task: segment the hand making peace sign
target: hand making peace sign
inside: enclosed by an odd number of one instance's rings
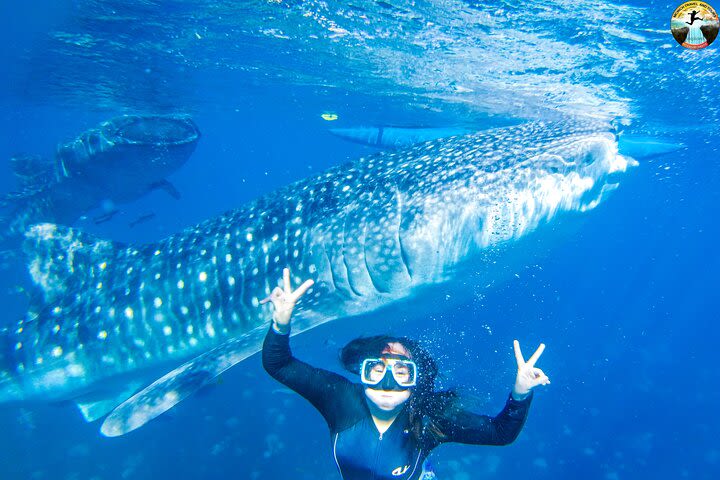
[[[525,395],[529,393],[532,388],[540,384],[545,385],[551,384],[549,379],[541,369],[535,368],[535,364],[545,349],[545,345],[541,343],[539,347],[529,359],[525,363],[518,341],[514,339],[514,351],[518,367],[518,371],[514,388],[514,393],[521,395]]]
[[[283,280],[284,288],[276,286],[268,297],[263,299],[258,303],[263,304],[272,301],[274,308],[273,319],[278,330],[286,334],[289,330],[290,319],[297,299],[305,293],[315,282],[311,279],[307,280],[294,291],[291,288],[289,268],[283,268]]]

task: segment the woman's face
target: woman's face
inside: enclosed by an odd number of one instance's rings
[[[379,409],[385,411],[391,411],[399,408],[409,399],[412,393],[410,389],[396,390],[382,390],[370,388],[366,388],[365,393],[368,399]],[[411,358],[410,352],[401,344],[397,342],[392,342],[387,345],[381,354],[389,354],[402,355]]]

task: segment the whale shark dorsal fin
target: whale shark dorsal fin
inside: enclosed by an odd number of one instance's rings
[[[107,395],[101,396],[96,394],[92,394],[76,398],[75,402],[80,411],[87,422],[92,422],[104,416],[130,397],[143,385],[143,381],[134,381],[123,387],[120,391]]]
[[[69,290],[80,291],[83,287],[82,283],[96,279],[94,272],[101,270],[117,256],[119,251],[125,247],[118,243],[100,239],[79,230],[49,223],[35,224],[26,232],[23,244],[23,250],[28,259],[28,269],[33,281],[40,289],[44,295],[45,301],[49,302],[63,295]]]
[[[22,186],[29,186],[34,184],[50,182],[54,173],[54,164],[46,159],[38,155],[20,154],[12,157],[10,160],[12,170]]]
[[[33,199],[40,198],[47,194],[47,190],[52,186],[54,179],[54,173],[52,165],[40,156],[20,154],[10,158],[11,168],[18,181],[19,189],[4,195],[0,199],[0,208],[9,208],[16,207],[24,203]],[[18,215],[17,211],[13,215]]]
[[[263,324],[240,337],[234,338],[190,360],[162,377],[121,404],[110,413],[101,426],[101,433],[108,437],[121,436],[136,429],[170,409],[181,401],[208,384],[220,374],[260,350],[262,339],[269,328]]]

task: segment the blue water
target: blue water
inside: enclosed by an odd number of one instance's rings
[[[539,363],[553,383],[537,392],[527,423],[517,442],[507,447],[442,446],[430,456],[439,479],[536,478],[638,479],[720,479],[720,445],[717,440],[718,303],[720,172],[719,43],[700,51],[684,51],[669,34],[673,2],[608,3],[589,1],[479,4],[475,2],[292,2],[130,1],[39,1],[27,6],[6,2],[0,8],[3,70],[0,79],[0,160],[21,151],[51,157],[56,144],[120,113],[190,112],[204,135],[192,157],[170,180],[183,195],[179,201],[157,191],[125,207],[111,223],[81,222],[77,225],[96,235],[125,242],[152,242],[299,179],[376,150],[332,137],[327,128],[363,125],[486,126],[572,114],[612,119],[630,132],[657,135],[687,145],[677,153],[646,159],[622,179],[620,188],[596,209],[574,219],[570,232],[543,243],[556,225],[546,225],[528,245],[528,261],[488,286],[467,278],[458,289],[440,294],[430,310],[405,302],[373,315],[331,322],[294,338],[294,353],[304,361],[338,370],[337,350],[359,334],[387,332],[422,338],[440,361],[444,386],[464,386],[482,413],[498,412],[514,379],[513,338],[518,338],[528,353],[542,340],[548,346]],[[139,430],[121,438],[105,438],[68,403],[0,408],[0,479],[135,479],[166,478],[337,479],[325,424],[313,407],[266,376],[256,354],[223,375],[220,381]],[[5,325],[13,323],[25,312],[26,298],[16,290],[27,281],[20,266],[9,265],[0,282]],[[0,192],[17,188],[8,163],[0,161]],[[156,217],[130,229],[128,223],[148,211]],[[339,115],[333,123],[320,118],[325,111]]]

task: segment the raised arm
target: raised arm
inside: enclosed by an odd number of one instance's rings
[[[353,383],[340,375],[312,366],[293,357],[289,343],[290,319],[296,300],[314,283],[310,279],[293,292],[290,287],[289,269],[285,268],[283,274],[285,288],[276,287],[270,296],[260,302],[272,301],[274,306],[273,321],[264,341],[262,353],[263,368],[274,378],[307,399],[323,416],[332,429],[347,413],[343,410],[348,408],[356,397]]]
[[[502,411],[495,417],[473,413],[456,405],[448,407],[434,422],[440,433],[438,442],[453,442],[482,445],[506,445],[511,443],[517,438],[526,420],[533,394],[529,394],[525,399],[518,401],[510,395]]]
[[[502,411],[494,417],[473,413],[464,409],[456,403],[452,403],[432,421],[436,426],[438,442],[455,442],[473,444],[500,445],[506,445],[513,442],[520,433],[527,417],[532,397],[532,388],[538,385],[546,385],[550,383],[549,378],[535,364],[546,347],[542,343],[526,363],[520,349],[519,342],[514,340],[514,350],[518,368],[515,384]]]

